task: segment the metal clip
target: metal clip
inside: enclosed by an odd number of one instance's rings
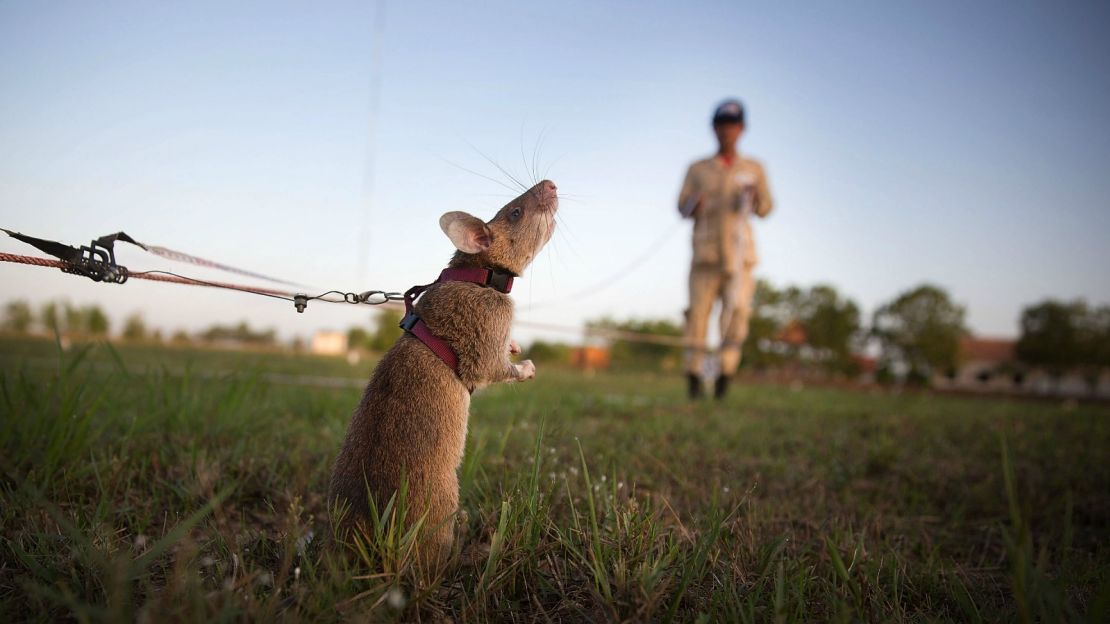
[[[129,274],[127,268],[116,264],[113,247],[94,240],[87,246],[79,247],[80,256],[66,261],[67,267],[63,268],[63,272],[86,276],[94,281],[122,284],[127,281]]]
[[[296,308],[298,313],[303,313],[308,304],[308,296],[305,294],[294,294],[294,304]]]

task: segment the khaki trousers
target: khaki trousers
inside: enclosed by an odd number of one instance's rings
[[[721,300],[720,329],[722,343],[720,350],[720,375],[733,375],[739,366],[743,342],[747,337],[755,287],[751,265],[745,264],[739,272],[726,273],[716,266],[694,264],[691,268],[689,280],[689,306],[686,319],[687,371],[702,376],[706,349],[706,338],[710,313],[716,300]]]

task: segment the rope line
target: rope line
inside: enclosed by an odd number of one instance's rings
[[[522,320],[514,321],[516,325],[533,329],[567,333],[570,332],[584,334],[589,337],[598,337],[624,341],[675,347],[686,347],[687,343],[684,338],[676,336],[668,336],[608,328],[574,327]]]
[[[19,263],[37,266],[52,267],[61,269],[66,267],[65,263],[56,260],[6,253],[0,253],[0,260],[8,262]]]
[[[152,271],[128,272],[128,277],[152,281],[217,288],[237,291],[280,299],[288,301],[294,301],[297,294],[289,291],[243,285],[224,282],[209,281],[192,278],[167,271],[151,270]],[[14,254],[0,252],[0,261],[61,269],[65,269],[69,266],[64,262],[58,260]],[[339,299],[327,298],[333,294],[343,297],[346,293],[339,291],[329,291],[322,294],[306,298],[310,300],[317,300],[333,303],[349,303],[349,299],[343,298]]]
[[[156,245],[141,245],[141,247],[150,253],[168,259],[246,276],[291,286],[301,286],[301,284],[276,278],[206,259]]]

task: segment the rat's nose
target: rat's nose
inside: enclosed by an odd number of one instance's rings
[[[556,196],[557,188],[553,181],[547,180],[543,180],[538,184],[539,190],[540,200],[545,201]]]

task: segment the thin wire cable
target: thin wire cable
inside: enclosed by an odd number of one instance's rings
[[[378,118],[381,96],[383,53],[383,42],[386,23],[386,0],[379,0],[375,6],[370,65],[370,78],[365,160],[363,184],[363,196],[364,208],[358,242],[356,261],[356,276],[361,282],[365,277],[369,258],[371,239],[371,220],[373,211],[376,159]]]
[[[149,270],[151,271],[133,272],[129,273],[129,277],[189,285],[197,285],[239,291],[289,301],[294,301],[294,293],[276,290],[251,287],[221,282],[214,282],[193,278],[168,271],[158,270]]]
[[[549,306],[567,300],[580,300],[601,292],[632,272],[649,259],[679,230],[683,220],[680,218],[640,254],[631,261],[605,278],[581,290],[566,297],[558,299],[551,299],[528,305],[528,309],[535,309]]]
[[[518,326],[539,330],[567,333],[584,334],[588,337],[598,337],[624,341],[675,347],[684,347],[689,346],[685,338],[674,336],[669,336],[609,328],[593,327],[575,327],[523,320],[518,320],[513,323]]]
[[[130,277],[190,285],[199,285],[239,291],[294,302],[300,293],[259,288],[226,283],[202,280],[162,270],[153,270],[129,273]],[[374,290],[357,293],[334,290],[330,290],[314,296],[304,296],[306,301],[318,300],[330,303],[342,303],[376,305],[382,305],[391,301],[396,301],[403,295],[399,293]],[[383,300],[379,302],[373,302],[368,299],[374,295],[383,295]],[[332,294],[340,296],[340,300],[326,298]]]

